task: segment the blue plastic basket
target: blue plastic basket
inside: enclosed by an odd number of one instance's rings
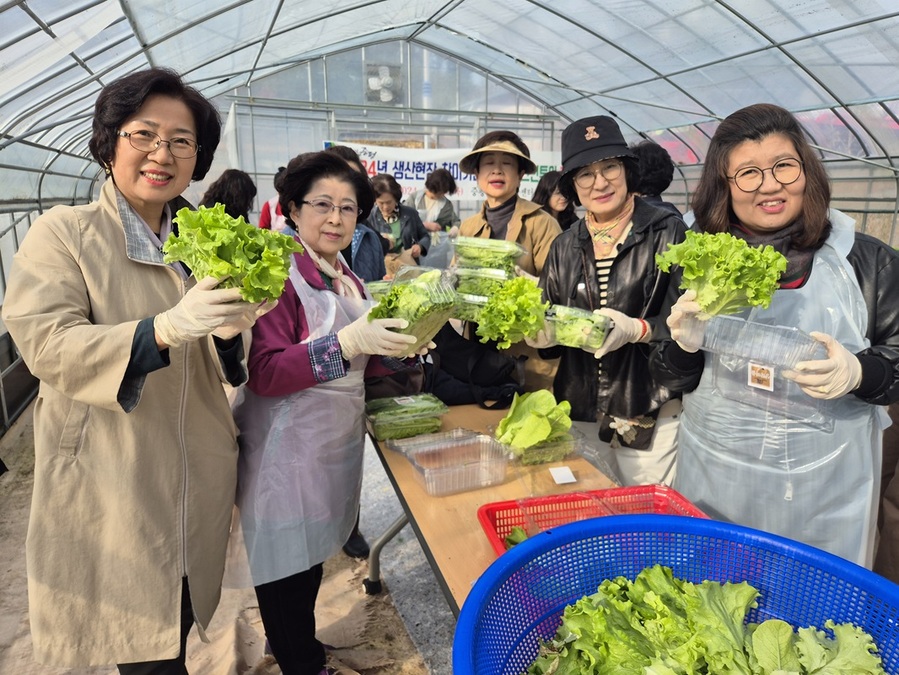
[[[899,674],[899,587],[864,568],[810,546],[753,529],[715,521],[671,515],[624,515],[596,518],[572,523],[535,535],[498,558],[477,581],[462,607],[455,633],[453,652],[453,675],[521,675],[537,656],[538,638],[549,638],[556,632],[564,607],[595,591],[603,580],[621,575],[632,579],[644,568],[658,563],[672,568],[674,575],[698,584],[704,580],[748,582],[759,590],[758,607],[747,616],[749,621],[779,618],[797,627],[814,626],[823,630],[826,619],[858,625],[874,636],[887,673]]]

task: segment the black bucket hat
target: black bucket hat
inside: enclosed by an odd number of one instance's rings
[[[629,148],[615,120],[607,116],[593,116],[572,122],[563,132],[561,144],[562,154],[563,174],[566,175],[580,168],[602,160],[618,157],[636,157]]]

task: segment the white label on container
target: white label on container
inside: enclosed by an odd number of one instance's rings
[[[549,470],[556,484],[564,484],[577,482],[572,470],[567,466],[560,467],[550,467]]]
[[[749,361],[747,365],[747,385],[754,388],[761,389],[771,392],[774,390],[775,367]]]

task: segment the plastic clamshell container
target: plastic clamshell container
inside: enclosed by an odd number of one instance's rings
[[[404,266],[399,268],[391,284],[390,290],[399,285],[417,286],[418,290],[427,297],[427,312],[403,329],[394,329],[401,333],[415,336],[417,341],[409,346],[409,353],[417,352],[431,341],[448,319],[452,317],[456,307],[456,294],[453,284],[452,274],[447,270],[418,266]],[[397,318],[409,318],[401,316]]]
[[[512,451],[517,460],[524,465],[541,464],[562,461],[579,450],[581,441],[569,435],[569,437],[553,441],[540,443],[524,449],[513,449]]]
[[[508,462],[508,448],[486,434],[479,434],[473,437],[465,437],[449,440],[441,440],[411,449],[407,455],[415,470],[415,475],[426,492],[432,496],[440,496],[467,491],[502,483],[505,479]]]
[[[457,293],[475,296],[487,296],[499,290],[503,283],[515,277],[504,269],[473,267],[457,267],[454,272],[456,282],[455,286]]]
[[[468,321],[477,322],[481,311],[486,304],[488,300],[487,296],[473,295],[462,293],[457,293],[455,310],[453,314],[453,318]]]
[[[485,504],[478,509],[478,519],[494,551],[500,556],[506,549],[504,540],[516,526],[524,529],[529,536],[565,524],[599,516],[638,514],[664,514],[708,518],[705,514],[677,491],[662,485],[639,485],[526,498]]]
[[[682,341],[689,346],[715,353],[750,360],[761,364],[783,368],[791,368],[801,361],[826,358],[826,351],[822,344],[798,328],[760,323],[733,316],[713,316],[707,319],[700,319],[696,314],[684,317],[681,325],[684,332]]]
[[[403,439],[391,439],[386,442],[387,447],[408,456],[411,452],[441,444],[457,442],[461,440],[469,440],[481,435],[479,432],[459,427],[450,430],[442,432],[421,435]]]
[[[373,435],[378,441],[405,438],[439,431],[442,424],[441,416],[448,411],[448,407],[433,394],[426,393],[413,395],[375,399],[366,403],[366,414]]]
[[[561,305],[551,305],[546,314],[545,320],[551,331],[553,340],[560,345],[575,348],[585,348],[596,350],[601,347],[612,325],[609,317],[580,308]]]
[[[504,240],[482,238],[478,237],[456,237],[454,244],[454,253],[456,266],[462,268],[491,268],[504,270],[513,274],[516,261],[526,253],[525,249],[517,243]]]
[[[365,286],[368,292],[374,300],[379,300],[389,291],[392,281],[390,280],[378,280],[374,281],[365,282]]]

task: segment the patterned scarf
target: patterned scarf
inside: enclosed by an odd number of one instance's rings
[[[362,295],[353,279],[346,277],[339,260],[336,269],[327,261],[310,247],[301,237],[300,240],[305,249],[306,255],[309,255],[316,267],[322,275],[330,279],[334,290],[339,296],[361,299]]]

